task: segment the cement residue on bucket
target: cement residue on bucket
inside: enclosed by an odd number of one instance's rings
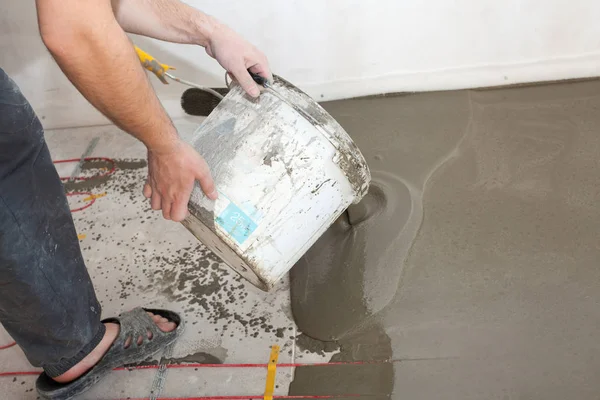
[[[215,202],[204,197],[198,184],[194,187],[189,208],[191,216],[183,223],[195,236],[242,276],[264,291],[274,286],[317,239],[350,205],[359,201],[366,193],[370,180],[370,174],[364,158],[352,140],[336,121],[312,99],[284,80],[278,79],[256,99],[249,98],[240,86],[234,83],[229,92],[194,134],[191,144],[206,159],[220,196]]]

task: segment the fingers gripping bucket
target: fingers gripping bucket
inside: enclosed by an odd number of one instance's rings
[[[264,290],[271,289],[350,205],[359,202],[367,192],[371,177],[365,159],[348,135],[336,121],[311,98],[283,79],[276,77],[272,86],[264,91],[258,99],[249,98],[238,84],[233,83],[231,90],[195,132],[191,145],[207,160],[220,196],[215,202],[206,198],[196,182],[188,207],[191,214],[183,221],[184,226],[228,265],[256,286]]]

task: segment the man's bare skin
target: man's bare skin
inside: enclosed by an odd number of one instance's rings
[[[180,139],[176,129],[154,92],[126,33],[133,33],[171,42],[199,45],[236,78],[249,95],[256,97],[261,92],[248,73],[248,69],[270,80],[272,76],[265,56],[236,33],[210,16],[176,0],[36,0],[40,32],[45,44],[64,73],[85,97],[92,104],[119,127],[145,144],[148,154],[148,178],[143,193],[149,199],[153,209],[162,211],[164,218],[176,221],[182,221],[187,213],[187,205],[195,181],[199,182],[202,189],[209,198],[216,199],[217,192],[207,164],[195,150]],[[119,333],[118,324],[106,324],[106,334],[96,348],[78,364],[54,379],[62,383],[74,380],[94,366],[108,350]],[[151,314],[153,320],[162,331],[169,332],[175,330],[175,324],[159,316]]]
[[[180,140],[175,127],[156,96],[125,32],[133,33],[168,41],[201,46],[238,80],[250,95],[259,96],[259,89],[248,73],[247,69],[272,80],[267,60],[263,54],[233,31],[213,18],[177,0],[71,0],[36,0],[39,24],[42,39],[60,67],[87,100],[118,126],[144,143],[148,150],[149,177],[143,193],[150,199],[153,210],[161,209],[166,220],[181,221],[186,216],[189,197],[196,179],[209,198],[216,198],[217,192],[207,164],[194,149]]]

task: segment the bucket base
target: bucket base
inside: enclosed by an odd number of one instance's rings
[[[246,264],[242,258],[238,256],[236,252],[229,247],[222,239],[218,237],[216,233],[208,227],[198,218],[190,212],[186,218],[181,222],[192,234],[236,272],[255,286],[264,291],[269,291],[272,286],[262,281],[252,269]]]

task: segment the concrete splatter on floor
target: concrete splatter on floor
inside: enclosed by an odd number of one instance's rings
[[[92,251],[99,244],[112,244],[118,249],[124,249],[102,258],[103,265],[117,265],[120,276],[117,280],[118,285],[104,288],[105,295],[117,293],[121,308],[130,296],[142,294],[147,297],[161,296],[174,303],[185,304],[184,311],[187,317],[191,314],[215,326],[215,329],[227,331],[235,327],[242,330],[247,337],[270,334],[275,342],[281,339],[291,340],[292,326],[279,326],[271,324],[271,314],[264,309],[261,313],[255,305],[247,312],[243,312],[250,288],[240,276],[222,264],[221,260],[197,241],[184,247],[166,238],[158,242],[170,249],[143,246],[148,241],[141,229],[124,240],[114,235],[105,236],[98,232],[100,228],[112,230],[116,227],[98,221],[98,213],[91,208],[89,213],[75,213],[74,218],[79,226],[86,226],[89,234],[82,242],[83,252]],[[116,170],[112,175],[98,179],[93,177],[112,167],[108,161],[92,161],[84,163],[81,175],[92,179],[74,183],[68,182],[65,186],[67,192],[94,191],[107,194],[108,198],[97,199],[98,203],[92,206],[98,207],[101,201],[110,200],[122,208],[137,208],[131,217],[122,218],[116,228],[128,230],[135,224],[155,224],[161,219],[161,214],[148,208],[148,201],[140,195],[147,172],[145,160],[126,160],[116,159]],[[114,280],[114,270],[100,266],[91,275],[106,280]],[[192,325],[199,323],[193,320]]]
[[[285,278],[272,292],[265,293],[243,280],[203,246],[180,224],[164,220],[160,212],[152,211],[141,192],[147,173],[144,147],[114,127],[104,126],[47,132],[47,139],[54,160],[75,158],[86,148],[90,138],[101,136],[100,142],[90,157],[112,157],[118,167],[110,177],[65,183],[68,193],[88,192],[98,196],[92,206],[73,214],[77,232],[86,236],[79,241],[106,318],[139,305],[155,308],[168,308],[180,312],[186,320],[186,328],[171,357],[171,363],[206,363],[210,364],[267,363],[272,344],[281,345],[280,363],[324,361],[331,355],[322,356],[295,349],[296,332],[289,306],[288,282]],[[265,382],[265,368],[185,368],[169,371],[163,395],[174,397],[205,396],[254,396],[263,394]],[[148,397],[155,370],[116,372],[81,398],[92,399]],[[21,378],[13,383],[11,378],[0,378],[0,386],[6,399],[36,399],[36,393],[31,390],[35,380],[34,376]],[[16,346],[0,353],[0,371],[33,370]],[[89,161],[84,163],[81,176],[90,177],[105,173],[112,168],[112,163],[105,161]],[[286,395],[292,378],[293,368],[280,368],[277,377],[276,395]],[[72,210],[89,204],[89,193],[68,197]],[[75,164],[57,164],[60,176],[70,176]],[[195,124],[177,122],[180,131],[184,137]]]

